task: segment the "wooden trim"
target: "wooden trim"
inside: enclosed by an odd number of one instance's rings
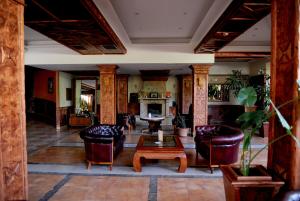
[[[26,135],[25,98],[25,89],[24,82],[25,78],[24,63],[24,6],[16,1],[6,0],[0,0],[0,8],[6,12],[0,12],[0,17],[4,23],[1,24],[0,35],[1,53],[2,53],[0,65],[1,72],[0,77],[1,86],[0,87],[0,106],[1,110],[0,121],[0,142],[1,146],[0,157],[0,200],[28,200],[28,181]]]
[[[253,0],[243,1],[245,0],[233,0],[225,11],[213,26],[204,37],[198,45],[194,48],[194,53],[212,53],[219,50],[237,37],[264,17],[270,13],[270,5],[269,0],[261,0],[260,2]],[[241,17],[239,13],[245,13],[245,15],[252,17]]]
[[[126,48],[125,47],[120,40],[116,34],[106,20],[102,14],[92,0],[81,0],[81,1],[83,4],[93,16],[94,18],[98,23],[106,32],[113,41],[122,52],[121,54],[126,54],[127,52]]]
[[[270,52],[216,52],[215,55],[216,60],[218,58],[247,58],[251,59],[256,58],[268,58],[272,55],[271,54]]]
[[[299,12],[300,4],[299,0],[294,1],[272,0],[272,33],[271,88],[271,97],[275,105],[279,105],[296,97],[299,97],[298,87],[296,81],[299,77],[300,68],[299,65],[299,36],[300,32],[299,27],[300,23],[299,18]],[[287,137],[270,146],[268,150],[268,168],[272,169],[277,174],[281,176],[286,181],[286,186],[290,189],[300,189],[300,149],[290,137]],[[281,113],[293,128],[293,132],[297,138],[300,138],[300,110],[300,101],[295,101],[279,109]],[[271,122],[271,131],[269,137],[269,141],[285,134],[286,132],[279,122],[278,118],[273,118]]]

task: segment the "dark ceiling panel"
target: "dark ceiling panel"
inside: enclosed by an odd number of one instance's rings
[[[84,55],[97,54],[126,54],[126,49],[118,37],[106,21],[92,0],[26,0],[25,15],[25,25],[74,50]]]
[[[249,28],[259,21],[264,17],[270,13],[271,7],[271,0],[233,0],[229,6],[202,40],[194,50],[195,53],[212,53],[217,51],[226,45],[237,37],[243,33]]]

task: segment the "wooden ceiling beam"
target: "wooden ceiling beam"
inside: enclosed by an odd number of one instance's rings
[[[92,0],[53,1],[33,0],[27,0],[25,10],[25,24],[31,28],[54,40],[71,49],[84,55],[115,54],[126,54],[126,49],[120,40]]]
[[[256,0],[247,0],[247,2],[244,0],[233,0],[232,2],[221,16],[196,47],[195,46],[194,53],[200,53],[215,52],[219,50],[244,32],[264,17],[270,13],[271,5],[271,0],[261,0],[261,2],[257,2]],[[208,49],[207,44],[211,44]],[[220,40],[224,42],[216,42]],[[229,34],[233,32],[235,34]],[[210,46],[213,44],[215,46]]]
[[[269,59],[271,55],[271,53],[269,52],[216,52],[215,55],[215,59],[238,59],[249,60],[262,58]]]

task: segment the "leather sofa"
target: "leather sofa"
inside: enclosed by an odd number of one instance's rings
[[[112,170],[113,159],[123,150],[123,146],[126,138],[123,132],[123,127],[118,125],[99,124],[89,127],[85,129],[80,132],[80,136],[84,141],[86,157],[86,160],[88,164],[87,168],[89,169],[92,164],[105,164],[109,165],[110,170]]]
[[[243,139],[244,135],[240,129],[228,126],[222,125],[206,125],[202,126],[195,126],[195,132],[196,134],[194,139],[196,146],[197,161],[198,159],[198,153],[205,159],[209,161],[209,167],[212,174],[213,172],[212,166],[216,166],[230,164],[234,163],[238,160],[239,146],[240,143]]]

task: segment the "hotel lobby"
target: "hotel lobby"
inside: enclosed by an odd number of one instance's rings
[[[299,81],[300,77],[299,58],[299,1],[267,0],[262,1],[246,0],[194,0],[187,2],[179,0],[141,1],[103,0],[48,1],[40,0],[1,0],[0,5],[0,105],[1,109],[0,118],[0,200],[147,200],[151,201],[186,200],[282,200],[288,191],[299,195],[300,183],[300,149],[295,139],[300,139]],[[276,106],[283,105],[279,107],[280,115],[268,117],[268,129],[264,130],[262,125],[249,136],[250,125],[247,130],[237,118],[243,115],[258,113],[246,112],[238,97],[240,88],[253,87],[256,91],[258,99],[255,103],[256,110],[268,112]],[[251,163],[261,165],[263,171],[271,175],[253,183],[254,179],[246,180],[243,176],[226,176],[223,170],[229,167],[238,169],[245,157],[245,147],[248,141],[251,145],[250,157],[260,153]],[[228,182],[233,177],[241,180],[230,184],[235,185],[244,180],[256,189],[263,185],[263,190],[248,190],[243,186],[229,192]],[[269,179],[278,186],[274,187],[267,186]],[[271,100],[274,105],[265,107],[266,100]],[[293,137],[283,137],[290,132]]]

